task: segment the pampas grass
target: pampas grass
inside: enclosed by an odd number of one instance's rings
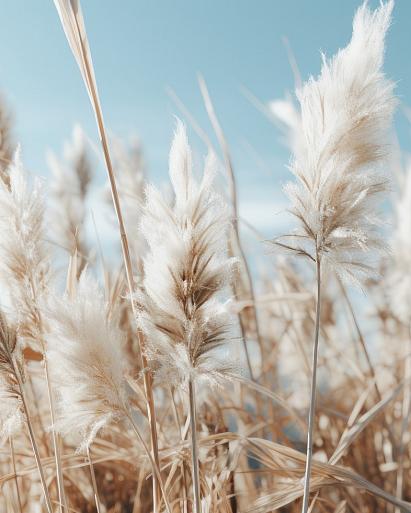
[[[9,184],[8,169],[13,157],[15,149],[15,144],[14,142],[11,128],[12,122],[7,104],[3,97],[0,97],[0,176],[3,182],[7,185]]]
[[[54,0],[64,30],[71,49],[76,60],[83,78],[95,115],[108,175],[114,208],[117,217],[129,294],[133,295],[135,288],[132,264],[128,239],[117,189],[117,185],[113,170],[101,105],[99,98],[92,60],[80,4],[78,0]],[[144,373],[144,385],[151,432],[151,444],[156,467],[159,463],[157,440],[156,421],[151,377],[150,373]],[[140,348],[140,355],[143,367],[147,367],[144,350],[144,341],[142,337],[138,337]],[[153,475],[154,503],[158,501],[158,483]],[[132,303],[133,314],[135,317],[134,303]]]
[[[65,436],[73,437],[78,451],[87,453],[90,460],[90,446],[99,432],[109,423],[128,419],[150,457],[150,453],[131,414],[131,408],[127,397],[125,376],[126,372],[122,358],[122,345],[124,338],[114,318],[110,318],[108,304],[104,299],[97,285],[85,272],[80,277],[77,286],[68,292],[62,299],[51,295],[47,313],[47,318],[49,327],[47,357],[51,363],[51,378],[59,399],[55,428]],[[95,480],[92,468],[93,486]],[[98,505],[97,491],[95,491],[96,500]],[[159,469],[153,468],[154,473]]]
[[[204,173],[200,183],[196,183],[193,174],[190,149],[184,127],[179,121],[170,153],[170,173],[175,199],[171,207],[155,188],[148,187],[146,193],[147,198],[142,221],[142,231],[148,243],[149,250],[144,262],[144,288],[143,307],[140,319],[143,330],[147,334],[149,356],[155,363],[157,377],[174,386],[186,385],[191,380],[210,385],[218,383],[230,366],[218,356],[228,338],[229,324],[227,310],[219,299],[219,294],[230,281],[236,260],[227,256],[227,233],[229,225],[229,210],[213,189],[216,161],[212,153],[207,156],[204,166]]]
[[[47,337],[47,355],[50,362],[51,377],[59,398],[56,426],[63,435],[69,435],[76,438],[80,451],[85,451],[90,445],[99,431],[108,423],[122,418],[126,409],[126,397],[124,372],[121,355],[123,339],[122,334],[115,322],[107,318],[107,305],[97,285],[85,272],[80,278],[76,289],[62,298],[51,296],[47,312],[49,331]]]
[[[47,156],[48,163],[53,175],[50,187],[52,196],[54,200],[54,206],[50,221],[53,227],[53,240],[70,255],[77,253],[79,257],[78,266],[79,274],[83,270],[88,260],[89,252],[85,230],[87,208],[86,202],[92,176],[92,170],[86,137],[80,126],[76,125],[73,130],[72,139],[64,145],[63,157],[60,161],[53,152],[49,152]]]
[[[17,373],[17,368],[22,369],[21,351],[17,348],[17,336],[16,332],[8,327],[2,313],[0,319],[0,370],[1,374],[0,395],[2,406],[0,421],[0,437],[4,443],[4,437],[12,437],[21,427],[23,422],[22,409],[22,403],[20,395],[19,384]]]
[[[0,189],[0,224],[3,235],[0,245],[1,263],[1,280],[9,295],[20,331],[28,341],[35,344],[39,347],[42,328],[39,313],[39,306],[50,283],[50,277],[49,254],[44,241],[44,229],[43,225],[44,209],[42,185],[37,179],[32,187],[29,186],[26,172],[23,167],[19,151],[17,151],[8,171],[9,179],[9,186],[2,182]]]
[[[207,387],[218,384],[232,368],[220,353],[228,337],[229,325],[224,307],[218,300],[218,295],[229,282],[235,260],[226,256],[229,211],[212,189],[216,163],[214,155],[210,153],[205,161],[203,178],[198,185],[193,176],[191,152],[183,124],[179,121],[170,153],[169,170],[174,193],[174,204],[170,207],[155,188],[149,187],[146,193],[147,199],[142,222],[142,231],[146,238],[149,250],[144,262],[144,292],[141,325],[147,336],[149,358],[156,365],[156,375],[168,385],[188,388],[189,398],[192,447],[192,474],[196,513],[200,513],[200,489],[196,417],[196,388]]]
[[[178,119],[169,156],[169,191],[148,183],[142,143],[110,136],[103,119],[84,21],[78,0],[55,0],[65,33],[84,80],[96,118],[108,180],[102,191],[110,190],[119,230],[122,255],[95,242],[104,234],[87,230],[87,196],[101,167],[97,158],[92,160],[89,135],[77,126],[61,157],[49,154],[52,177],[43,181],[31,176],[23,166],[19,149],[12,158],[11,128],[0,118],[8,164],[0,169],[0,277],[2,284],[0,323],[0,510],[9,513],[247,513],[307,513],[377,513],[411,511],[410,382],[411,369],[409,292],[410,182],[407,161],[394,204],[381,208],[391,172],[389,128],[395,103],[392,83],[382,72],[385,38],[394,4],[390,1],[373,11],[364,3],[355,15],[351,42],[331,59],[323,58],[321,74],[303,83],[297,78],[297,100],[290,95],[269,104],[270,118],[275,118],[292,156],[290,167],[296,181],[286,186],[296,230],[274,241],[286,254],[264,256],[265,267],[250,261],[247,253],[254,237],[263,238],[253,227],[244,239],[232,152],[203,77],[199,79],[200,90],[218,147],[174,93],[173,97],[209,153],[201,163],[188,141],[189,129]],[[352,302],[344,284],[359,283],[368,296]],[[392,208],[396,227],[388,238],[383,232]],[[310,363],[311,340],[315,351]]]
[[[291,170],[297,179],[296,183],[288,183],[285,190],[291,201],[291,213],[298,219],[298,226],[290,238],[296,242],[295,246],[284,241],[284,246],[315,261],[320,258],[324,267],[330,267],[348,280],[357,281],[373,270],[372,264],[368,265],[366,259],[370,253],[381,248],[382,242],[377,229],[379,222],[375,206],[387,186],[387,178],[377,171],[388,150],[386,139],[395,103],[392,93],[394,84],[385,78],[382,71],[385,35],[389,25],[393,2],[388,2],[372,13],[365,4],[357,11],[353,24],[353,32],[351,43],[328,62],[324,56],[322,71],[317,79],[312,78],[297,91],[301,111],[299,124],[295,120],[296,114],[287,113],[288,125],[297,133],[292,139],[300,139],[300,143],[291,142],[294,152]]]
[[[40,477],[47,509],[47,513],[52,513],[52,507],[42,464],[40,460],[39,451],[35,437],[24,391],[24,372],[23,363],[21,357],[21,349],[18,345],[17,333],[13,328],[9,327],[3,314],[0,314],[0,352],[1,390],[0,394],[3,400],[2,407],[2,414],[0,419],[1,435],[6,436],[11,440],[13,435],[21,428],[24,419],[27,425],[30,440]]]
[[[9,299],[15,313],[20,335],[38,352],[42,355],[43,360],[51,418],[54,423],[54,405],[53,392],[50,386],[47,358],[45,356],[45,328],[41,311],[42,304],[51,280],[48,253],[44,240],[44,205],[41,184],[37,181],[31,190],[23,167],[18,150],[8,171],[9,184],[2,182],[0,190],[0,224],[3,230],[4,236],[0,245],[0,253],[3,257],[1,278],[9,294]],[[61,468],[59,443],[55,431],[52,429],[53,447],[55,456],[59,499],[60,504],[65,503],[63,479]]]
[[[302,511],[307,513],[309,505],[310,477],[312,457],[314,416],[316,397],[316,380],[321,306],[321,269],[331,268],[343,278],[358,281],[370,274],[374,267],[365,260],[370,253],[374,253],[384,245],[376,228],[379,224],[375,203],[386,188],[386,180],[376,169],[387,152],[385,139],[389,128],[395,102],[393,96],[393,83],[385,78],[382,72],[385,35],[390,22],[394,2],[388,2],[372,13],[365,3],[355,14],[351,43],[328,62],[324,56],[321,73],[317,79],[312,78],[297,91],[301,114],[296,114],[290,102],[272,104],[272,109],[295,135],[288,135],[294,154],[291,169],[298,182],[287,184],[286,191],[291,201],[291,213],[297,218],[299,225],[291,236],[276,242],[282,247],[315,262],[317,283],[316,316],[312,364],[312,376],[304,495]]]

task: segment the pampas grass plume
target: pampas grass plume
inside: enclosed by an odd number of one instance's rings
[[[184,125],[178,120],[170,155],[170,177],[174,193],[174,203],[170,206],[156,188],[150,186],[146,189],[147,198],[141,225],[149,248],[144,264],[144,276],[145,306],[140,317],[141,325],[148,338],[149,356],[155,363],[157,376],[171,384],[184,384],[189,379],[201,379],[211,383],[218,382],[231,367],[219,354],[229,337],[230,326],[227,314],[220,301],[221,294],[231,278],[236,259],[227,257],[227,241],[226,236],[229,224],[229,209],[213,189],[216,162],[212,153],[206,158],[202,180],[198,184],[193,176],[191,151],[188,142]]]
[[[107,318],[107,304],[95,281],[84,272],[79,281],[77,289],[72,296],[66,295],[62,298],[54,297],[47,311],[47,318],[49,327],[47,356],[50,363],[51,378],[58,395],[58,416],[56,427],[63,435],[76,434],[79,450],[85,450],[92,442],[98,432],[111,421],[120,419],[125,409],[124,371],[121,347],[123,335],[114,322]]]

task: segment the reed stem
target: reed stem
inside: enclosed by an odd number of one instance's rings
[[[126,274],[127,284],[131,299],[131,306],[134,318],[138,318],[133,299],[134,287],[133,272],[129,246],[114,173],[104,124],[102,111],[97,92],[97,86],[94,80],[94,74],[91,69],[83,39],[84,38],[80,37],[81,50],[84,57],[85,72],[88,78],[88,87],[91,101],[95,114],[99,134],[104,156],[112,197],[115,213],[117,218],[120,235],[123,258]],[[152,377],[147,365],[147,361],[144,350],[144,340],[142,336],[138,336],[143,372],[144,387],[147,404],[147,413],[150,431],[152,451],[152,455],[157,466],[159,466],[158,445],[158,439],[156,425],[156,417],[154,403],[154,398],[152,388]],[[154,512],[157,513],[157,506],[159,495],[159,486],[155,472],[153,473],[153,503]],[[79,26],[77,16],[75,17],[78,33],[81,34],[82,32]]]
[[[197,439],[196,416],[196,408],[195,385],[191,377],[189,380],[189,398],[190,418],[192,463],[192,477],[193,487],[194,509],[194,513],[201,513],[199,468],[198,455],[198,443]]]
[[[13,361],[14,372],[17,379],[23,408],[26,420],[29,433],[29,437],[32,447],[33,452],[38,470],[46,505],[47,513],[54,513],[53,510],[50,497],[45,478],[44,471],[42,465],[40,456],[31,421],[29,411],[25,398],[22,380],[21,379],[20,373]]]
[[[302,513],[307,513],[309,506],[310,484],[313,450],[313,436],[315,416],[316,396],[316,380],[317,374],[318,352],[319,341],[320,321],[321,287],[321,268],[320,259],[317,250],[316,259],[317,295],[316,300],[316,312],[315,329],[314,342],[312,358],[311,392],[309,409],[308,424],[307,446],[306,457],[306,464],[304,480],[304,493],[303,498]]]
[[[90,449],[91,448],[87,447],[87,457],[89,465],[91,480],[93,491],[95,502],[97,513],[101,513],[100,502],[99,496],[98,493],[97,484],[95,475],[94,466],[92,462]]]
[[[62,513],[64,506],[65,512],[69,511],[64,488],[64,482],[61,459],[59,437],[55,429],[55,415],[53,395],[51,388],[48,367],[47,358],[44,346],[43,347],[43,353],[45,377],[46,379],[49,405],[52,427],[52,438],[54,454],[56,465],[56,476],[58,493],[60,513]]]

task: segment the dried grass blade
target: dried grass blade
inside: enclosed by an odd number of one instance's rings
[[[242,246],[238,225],[239,216],[238,205],[236,180],[229,150],[228,144],[225,138],[224,133],[219,122],[211,99],[205,81],[201,75],[198,79],[206,110],[221,148],[224,162],[228,176],[229,182],[231,199],[233,210],[233,223],[235,239],[241,261],[245,272],[250,298],[253,304],[252,310],[254,315],[255,328],[257,341],[259,346],[260,354],[262,361],[264,358],[264,353],[262,337],[260,332],[258,314],[255,304],[255,295],[253,282],[245,253]],[[244,334],[244,329],[242,325],[242,320],[240,315],[240,323],[242,327],[243,334],[244,346],[251,377],[253,377],[253,373]]]
[[[378,414],[380,414],[388,403],[398,396],[403,387],[402,383],[383,399],[373,406],[369,411],[362,415],[354,425],[346,431],[343,434],[338,445],[329,461],[330,464],[335,464],[342,456],[344,452],[366,427]]]
[[[297,411],[292,408],[285,400],[273,392],[269,390],[265,387],[254,382],[252,380],[242,376],[234,374],[230,374],[230,378],[243,384],[265,396],[272,400],[290,414],[298,423],[300,425],[301,429],[306,430],[306,424],[300,416]]]
[[[128,286],[131,298],[134,291],[134,280],[130,252],[113,169],[108,144],[101,106],[99,98],[92,60],[79,0],[54,0],[64,31],[85,83],[95,115],[105,160],[115,212],[117,217]],[[158,442],[152,385],[152,380],[150,372],[144,372],[144,384],[147,402],[147,413],[150,426],[150,432],[153,457],[157,468],[159,467]],[[153,479],[153,491],[154,509],[156,512],[159,493],[159,485],[157,481],[157,477],[154,472]],[[147,369],[147,362],[145,356],[143,337],[138,337],[142,364],[142,368]],[[134,316],[136,316],[134,301],[130,300]]]

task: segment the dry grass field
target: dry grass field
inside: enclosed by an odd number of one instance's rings
[[[62,155],[49,155],[50,178],[44,181],[28,174],[14,137],[6,102],[1,102],[0,117],[0,513],[356,513],[411,512],[411,165],[405,158],[395,158],[392,118],[398,103],[393,78],[384,74],[385,35],[390,26],[394,3],[388,0],[373,10],[363,3],[355,13],[350,43],[330,58],[323,58],[321,73],[297,87],[295,97],[273,101],[268,107],[290,151],[289,182],[284,189],[291,221],[289,233],[274,233],[268,242],[254,229],[255,244],[264,244],[276,265],[256,268],[245,252],[238,202],[235,170],[227,141],[205,81],[200,77],[199,86],[213,132],[215,146],[186,111],[184,122],[177,119],[169,157],[169,190],[161,190],[149,182],[143,163],[142,148],[111,137],[103,117],[85,24],[78,0],[54,0],[61,22],[90,99],[101,144],[97,151],[106,168],[108,183],[104,209],[118,228],[118,265],[112,265],[86,228],[87,206],[94,171],[90,138],[77,126]],[[190,128],[202,134],[207,154],[201,167],[195,165],[187,133]],[[357,314],[358,303],[368,313],[365,327]],[[387,229],[388,217],[395,217],[391,229]],[[224,174],[227,187],[219,185]]]

